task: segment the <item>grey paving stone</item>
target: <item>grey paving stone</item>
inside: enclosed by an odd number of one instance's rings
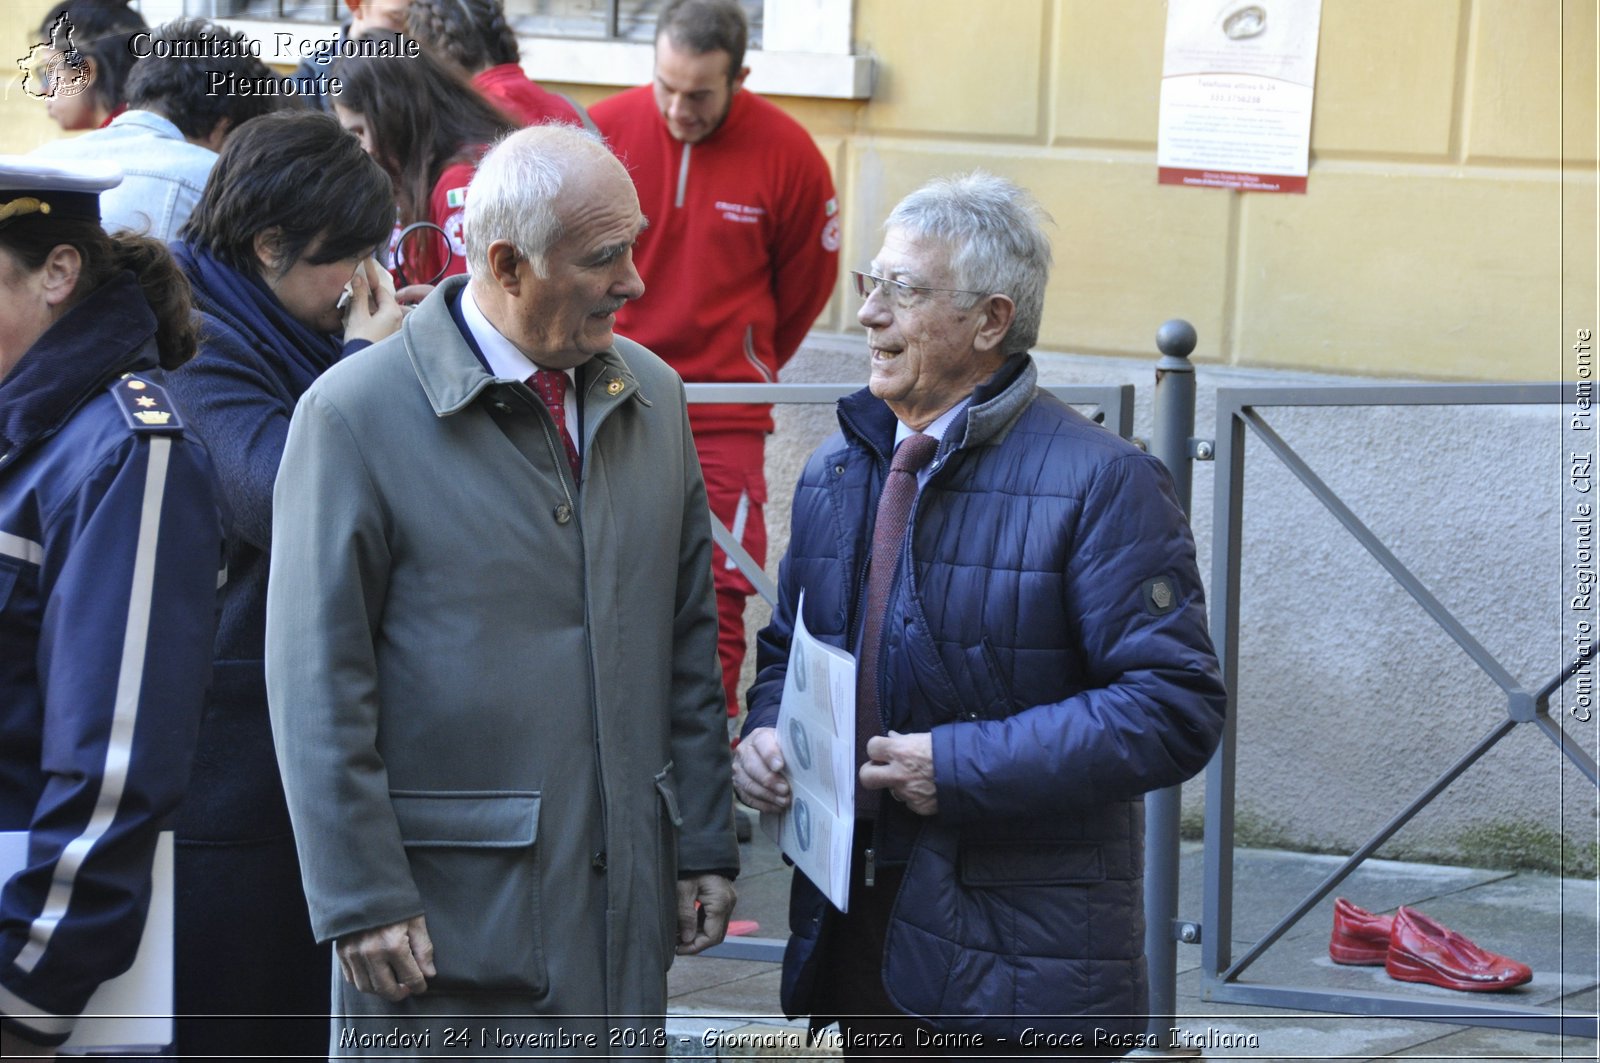
[[[1343,895],[1376,912],[1409,903],[1484,944],[1535,965],[1535,982],[1520,992],[1493,995],[1496,1001],[1566,1007],[1571,1014],[1593,1014],[1597,997],[1594,954],[1596,897],[1594,883],[1490,870],[1369,860],[1246,971],[1246,982],[1289,984],[1335,991],[1381,991],[1459,1002],[1470,995],[1391,981],[1377,968],[1350,968],[1331,964],[1326,953],[1333,897]],[[1492,1059],[1594,1058],[1594,1041],[1400,1018],[1302,1012],[1201,1000],[1200,947],[1179,946],[1178,1027],[1206,1051],[1206,1060],[1434,1058],[1477,1061]],[[779,974],[776,964],[693,956],[678,960],[668,980],[673,1020],[718,1024],[717,1030],[738,1030],[752,1023],[790,1027],[776,1012]],[[1240,956],[1342,861],[1340,857],[1245,849],[1236,854],[1233,956]],[[744,858],[737,917],[761,922],[761,937],[784,937],[790,872],[773,846],[758,830],[753,841],[741,847]],[[1181,856],[1180,917],[1201,919],[1202,848],[1186,842]],[[794,1043],[787,1037],[749,1039],[749,1054],[719,1033],[712,1046],[723,1059],[770,1055]],[[710,1059],[702,1031],[685,1033],[684,1056]],[[1564,964],[1564,978],[1553,975]]]
[[[701,989],[670,996],[669,1007],[672,1012],[689,1011],[711,1015],[740,1016],[748,1020],[783,1020],[778,1012],[781,972],[776,964],[761,964],[762,971]],[[746,962],[742,961],[715,961],[720,962]]]
[[[1218,1047],[1206,1053],[1206,1060],[1239,1059],[1373,1059],[1407,1055],[1458,1034],[1486,1032],[1476,1028],[1397,1017],[1339,1014],[1271,1008],[1260,1005],[1204,1001],[1198,996],[1199,980],[1195,975],[1179,978],[1178,1026],[1187,1032],[1191,1043],[1205,1044],[1210,1030],[1237,1035],[1254,1033],[1258,1048],[1227,1047],[1219,1036],[1211,1039]],[[1547,1052],[1543,1042],[1554,1040],[1547,1035],[1496,1030],[1502,1036],[1493,1043],[1504,1045],[1516,1060],[1524,1057],[1520,1054]],[[1480,1060],[1469,1052],[1453,1057],[1459,1063]]]
[[[1586,1038],[1566,1037],[1487,1028],[1469,1028],[1446,1033],[1436,1039],[1391,1053],[1387,1058],[1403,1058],[1413,1060],[1593,1060],[1595,1056],[1595,1041]]]
[[[1425,905],[1438,898],[1509,877],[1509,872],[1368,859],[1295,924],[1284,937],[1322,936],[1325,940],[1331,929],[1334,898],[1345,896],[1368,911],[1387,912],[1402,904]],[[1345,857],[1241,848],[1235,852],[1233,878],[1234,885],[1232,938],[1254,942],[1261,939],[1344,862]],[[1179,917],[1203,919],[1204,864],[1200,843],[1185,843],[1180,862]]]
[[[680,997],[772,971],[775,965],[759,961],[733,960],[702,956],[676,957],[668,976],[668,1001],[674,1003]]]
[[[788,917],[788,900],[793,870],[785,867],[752,874],[743,871],[735,884],[737,898],[733,919],[757,921],[761,927],[758,936],[780,938],[787,937]]]

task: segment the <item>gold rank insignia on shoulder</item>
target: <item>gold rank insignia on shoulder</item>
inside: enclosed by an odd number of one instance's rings
[[[620,393],[624,389],[624,384],[621,378],[613,377],[607,383],[606,388],[608,395],[614,396]]]
[[[109,387],[130,428],[139,433],[179,433],[185,428],[164,388],[156,384],[126,373]]]

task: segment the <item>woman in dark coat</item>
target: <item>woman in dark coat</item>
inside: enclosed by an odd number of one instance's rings
[[[267,713],[263,639],[274,482],[294,404],[314,379],[340,358],[397,330],[402,314],[387,274],[371,256],[388,236],[395,211],[389,178],[330,115],[295,113],[256,118],[228,139],[195,212],[172,249],[191,284],[201,321],[200,353],[169,386],[212,452],[231,513],[227,545],[228,577],[215,649],[213,689],[205,712],[191,788],[177,821],[177,991],[178,1049],[182,1056],[324,1054],[326,1047],[330,953],[313,941]]]

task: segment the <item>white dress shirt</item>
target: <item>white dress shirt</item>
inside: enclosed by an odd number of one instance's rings
[[[476,302],[470,282],[462,290],[461,305],[462,317],[488,364],[493,375],[506,380],[526,381],[540,368],[528,358],[488,320]],[[575,369],[566,369],[565,373],[569,381],[568,400],[563,404],[567,431],[581,455],[583,441],[580,426],[580,406]]]

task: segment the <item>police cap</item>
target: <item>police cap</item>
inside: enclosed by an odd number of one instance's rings
[[[99,193],[121,183],[123,176],[119,168],[109,163],[81,162],[66,164],[39,161],[26,156],[0,155],[0,226],[10,219],[37,213],[55,218],[100,221]]]

